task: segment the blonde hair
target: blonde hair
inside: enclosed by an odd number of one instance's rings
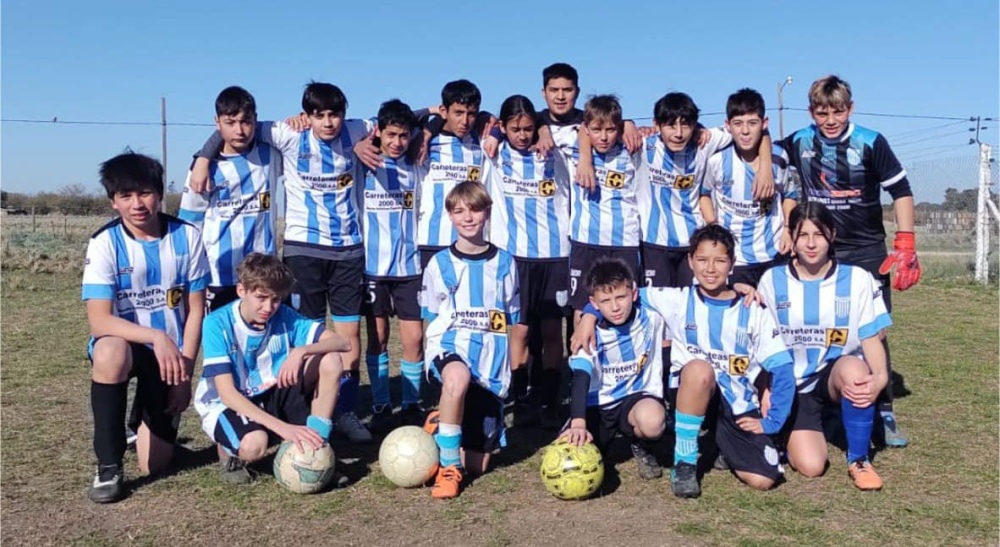
[[[810,110],[820,107],[847,108],[852,104],[852,94],[850,85],[845,81],[835,75],[828,75],[814,81],[809,90],[809,106]]]
[[[283,299],[291,292],[294,282],[293,274],[287,266],[275,256],[254,252],[246,256],[237,268],[237,275],[238,281],[246,291],[253,291],[257,289],[266,290]]]
[[[483,184],[474,181],[466,180],[455,186],[448,194],[445,201],[445,205],[446,211],[450,213],[461,203],[465,203],[468,208],[474,211],[482,211],[491,209],[493,201]]]

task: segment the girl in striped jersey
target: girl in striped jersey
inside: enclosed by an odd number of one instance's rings
[[[880,294],[881,289],[870,274],[861,268],[841,263],[834,259],[833,247],[836,234],[833,216],[825,206],[815,201],[797,205],[790,215],[789,223],[795,246],[795,258],[788,264],[768,270],[760,280],[759,293],[776,318],[779,328],[793,358],[798,389],[787,445],[789,464],[806,477],[817,477],[825,471],[828,455],[822,424],[822,407],[839,403],[846,432],[848,471],[856,487],[863,490],[876,490],[882,488],[882,481],[869,462],[869,447],[877,397],[888,381],[887,357],[881,342],[882,331],[892,324]]]
[[[569,243],[568,237],[569,209],[569,181],[565,162],[558,153],[539,158],[529,150],[536,138],[535,123],[537,116],[532,102],[524,95],[514,95],[504,101],[500,110],[501,131],[506,138],[500,143],[497,156],[485,162],[484,179],[493,200],[490,227],[490,241],[515,257],[522,296],[522,306],[529,321],[541,330],[543,371],[533,402],[541,405],[543,413],[554,427],[561,425],[557,410],[563,349],[561,331],[567,295]],[[527,329],[511,339],[512,393],[516,400],[515,425],[527,425],[535,419],[534,407],[526,402],[529,378]]]
[[[424,173],[423,169],[409,160],[406,155],[412,130],[417,126],[417,118],[409,107],[396,98],[381,105],[378,114],[378,126],[374,141],[378,145],[382,160],[376,170],[361,164],[358,179],[365,182],[361,193],[360,215],[365,245],[365,272],[368,289],[367,301],[364,307],[367,320],[368,344],[366,363],[372,388],[373,408],[371,427],[378,432],[391,426],[392,408],[389,391],[389,317],[398,316],[403,351],[400,365],[402,380],[402,417],[405,425],[419,425],[424,420],[419,405],[420,384],[423,367],[422,341],[423,333],[418,299],[421,283],[421,269],[417,243],[416,197],[419,193],[419,182]]]

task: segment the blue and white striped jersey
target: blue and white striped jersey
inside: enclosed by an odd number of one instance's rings
[[[502,141],[495,161],[487,158],[484,167],[484,180],[494,201],[490,221],[490,241],[518,258],[545,259],[569,257],[568,227],[569,223],[569,175],[561,154],[550,154],[546,159],[539,159],[532,152],[523,153],[512,147],[507,141]]]
[[[769,201],[758,201],[753,198],[753,185],[756,174],[751,167],[738,156],[735,146],[730,145],[709,158],[701,193],[712,197],[719,223],[726,227],[734,236],[736,244],[735,265],[740,266],[758,264],[770,261],[777,256],[785,226],[785,220],[782,205],[784,199],[798,200],[798,191],[788,171],[788,156],[779,145],[773,145],[772,170],[775,187],[775,195]]]
[[[212,190],[205,195],[190,191],[190,179],[185,184],[178,216],[199,228],[208,258],[212,286],[233,286],[237,284],[236,268],[245,256],[253,252],[276,254],[275,222],[276,216],[272,206],[272,196],[281,173],[281,153],[267,144],[257,143],[246,153],[238,155],[223,155],[210,163],[210,177],[213,183]]]
[[[226,408],[219,396],[215,383],[215,377],[224,374],[232,375],[235,388],[248,398],[257,396],[276,386],[278,373],[291,348],[304,346],[316,342],[325,328],[320,321],[305,318],[289,306],[281,306],[271,317],[262,331],[249,327],[239,313],[241,300],[237,300],[204,317],[203,326],[203,371],[195,395],[195,407],[202,419],[203,430],[213,438],[218,417]]]
[[[516,264],[510,254],[492,245],[487,252],[473,256],[465,255],[452,246],[437,253],[423,272],[423,285],[420,296],[423,316],[428,322],[425,335],[425,368],[432,371],[434,359],[447,354],[456,354],[469,366],[473,380],[502,399],[506,396],[511,376],[508,331],[509,327],[522,321]]]
[[[587,398],[587,406],[612,406],[632,394],[643,393],[663,398],[662,371],[662,345],[667,336],[663,318],[653,310],[636,303],[634,314],[630,321],[622,325],[612,325],[602,321],[596,327],[596,349],[589,355],[581,350],[569,360],[570,369],[584,372],[590,376],[590,386]]]
[[[359,178],[364,181],[361,203],[366,275],[377,278],[400,278],[420,275],[421,271],[419,254],[417,246],[417,213],[420,182],[424,175],[424,169],[411,163],[404,157],[397,160],[385,156],[382,166],[375,172],[358,162]]]
[[[362,240],[357,208],[359,185],[355,180],[356,174],[353,146],[369,134],[376,125],[370,120],[349,119],[344,121],[339,136],[329,142],[318,139],[312,131],[296,132],[283,122],[262,122],[258,124],[257,136],[280,150],[284,159],[285,215],[285,244],[319,247],[347,247],[361,244]]]
[[[669,388],[678,388],[682,367],[694,359],[704,360],[712,365],[721,394],[736,416],[759,408],[759,401],[754,382],[762,370],[771,370],[793,363],[770,312],[755,303],[748,307],[744,306],[740,296],[728,302],[705,298],[694,286],[682,289],[670,288],[640,288],[641,299],[662,315],[666,321],[672,342]]]
[[[113,220],[94,233],[88,244],[82,284],[82,300],[111,300],[113,315],[145,327],[165,331],[183,351],[183,333],[187,314],[185,293],[205,290],[209,280],[209,272],[201,237],[197,229],[188,223],[165,214],[159,214],[163,232],[158,240],[136,240],[119,219]]]
[[[709,142],[699,149],[695,136],[683,151],[670,153],[658,134],[648,137],[641,152],[642,160],[637,181],[639,209],[642,213],[642,242],[672,248],[688,246],[691,234],[705,223],[699,207],[700,190],[708,159],[718,150],[732,142],[729,133],[721,129],[712,128]]]
[[[763,275],[758,286],[759,293],[774,316],[781,334],[794,360],[794,371],[800,393],[811,392],[815,387],[818,373],[844,354],[862,357],[861,340],[878,335],[879,331],[893,325],[881,295],[882,289],[871,275],[862,268],[836,262],[825,278],[816,280],[800,280],[793,265],[788,264],[769,269]]]
[[[450,245],[458,238],[445,209],[445,200],[448,194],[457,184],[466,180],[481,182],[484,157],[478,138],[471,133],[462,138],[448,133],[440,133],[432,138],[428,144],[428,167],[420,186],[418,244],[422,246],[441,247]]]
[[[621,247],[638,247],[640,238],[639,212],[637,198],[636,174],[640,161],[639,153],[630,154],[620,143],[604,154],[593,149],[593,163],[597,188],[592,191],[583,188],[576,184],[571,184],[570,240],[587,245]],[[575,173],[579,158],[577,131],[560,133],[556,144],[563,155],[571,173]]]

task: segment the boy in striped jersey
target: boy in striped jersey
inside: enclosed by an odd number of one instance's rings
[[[594,440],[603,454],[618,433],[632,441],[631,445],[641,478],[648,480],[662,476],[662,469],[649,448],[650,443],[659,440],[665,429],[666,416],[663,398],[661,344],[667,333],[662,317],[652,310],[636,303],[637,293],[634,274],[623,260],[603,257],[593,265],[587,275],[590,304],[603,316],[595,328],[596,348],[591,355],[581,350],[572,357],[569,363],[573,373],[571,392],[570,419],[560,437],[578,445]]]
[[[641,300],[664,318],[673,344],[669,377],[671,408],[675,409],[676,437],[670,487],[676,496],[688,498],[698,497],[702,491],[697,479],[698,435],[711,405],[717,405],[719,414],[715,438],[720,451],[738,478],[755,489],[767,490],[782,476],[777,450],[770,436],[780,432],[790,411],[795,389],[795,382],[791,358],[770,313],[752,300],[755,296],[752,290],[740,301],[740,295],[725,283],[734,260],[735,244],[732,235],[720,225],[707,225],[695,231],[690,237],[691,249],[688,260],[698,284],[683,289],[646,287],[640,293]],[[761,403],[759,396],[764,371],[768,372],[770,393],[769,406]],[[593,318],[588,312],[578,327],[581,332],[592,332]],[[590,340],[583,340],[584,348],[591,345]]]
[[[800,173],[803,201],[817,201],[829,208],[834,218],[837,236],[835,247],[837,258],[864,268],[881,284],[886,308],[891,312],[890,270],[898,265],[891,287],[901,291],[909,289],[920,280],[921,270],[915,249],[914,226],[914,201],[906,173],[882,134],[850,122],[853,106],[851,87],[847,82],[831,74],[815,81],[809,89],[809,110],[815,124],[797,131],[782,141],[792,166]],[[891,447],[905,447],[909,440],[898,426],[893,409],[893,382],[888,382],[879,401],[879,412],[885,444]],[[887,255],[880,193],[880,189],[891,195],[897,228],[891,255]],[[887,338],[882,337],[882,342],[886,355],[891,379],[891,360]]]
[[[107,160],[101,167],[101,183],[119,217],[96,232],[88,244],[82,287],[91,337],[87,350],[92,363],[91,401],[94,420],[93,446],[99,464],[88,497],[98,504],[118,501],[125,495],[122,459],[126,448],[125,420],[128,380],[137,377],[136,412],[141,418],[137,442],[138,464],[143,472],[153,474],[164,470],[171,461],[177,433],[177,418],[187,407],[191,398],[191,379],[201,337],[201,322],[204,312],[204,291],[210,276],[199,231],[187,223],[159,212],[163,194],[163,167],[158,161],[143,155],[126,153]]]
[[[755,287],[762,274],[780,261],[791,251],[791,239],[785,227],[785,220],[797,202],[798,192],[788,174],[788,158],[780,145],[775,144],[771,154],[775,193],[770,199],[756,199],[753,194],[753,184],[762,166],[760,144],[768,125],[763,97],[755,90],[744,88],[728,97],[726,129],[732,136],[732,145],[724,148],[709,158],[700,200],[701,211],[707,223],[720,223],[732,233],[736,242],[735,264],[729,279],[731,285],[742,283]]]
[[[209,312],[236,300],[236,268],[251,251],[275,255],[275,215],[271,208],[273,192],[281,171],[281,153],[268,145],[255,141],[256,107],[254,97],[242,88],[232,85],[219,94],[215,102],[217,128],[223,140],[223,146],[218,155],[210,161],[209,174],[213,183],[211,191],[199,194],[192,190],[190,180],[185,185],[178,216],[200,228],[212,276],[207,295]]]
[[[221,476],[230,483],[250,483],[251,476],[244,465],[264,458],[271,439],[277,438],[296,443],[300,450],[307,445],[315,449],[327,442],[332,430],[332,419],[342,367],[339,353],[350,349],[349,341],[324,329],[322,322],[307,318],[281,303],[292,290],[293,278],[289,268],[275,256],[251,252],[238,267],[237,300],[209,315],[204,322],[204,368],[197,390],[195,406],[202,420],[202,429],[220,446]]]
[[[424,175],[424,169],[406,157],[412,132],[419,122],[409,107],[396,98],[382,104],[378,113],[378,124],[374,140],[383,159],[377,170],[359,163],[359,179],[364,181],[361,208],[368,298],[365,307],[367,321],[368,343],[366,362],[373,395],[372,430],[386,430],[392,422],[392,408],[389,392],[389,317],[398,316],[403,352],[400,365],[402,380],[402,418],[405,425],[419,425],[424,420],[419,404],[421,376],[423,369],[423,331],[418,296],[421,285],[420,255],[417,249],[417,222],[416,213],[419,182]]]
[[[440,466],[431,495],[437,499],[453,498],[459,494],[463,472],[482,473],[487,471],[491,453],[505,445],[503,403],[508,391],[511,373],[508,330],[527,328],[521,324],[520,298],[516,263],[509,254],[486,241],[484,231],[493,202],[483,184],[465,180],[449,192],[445,206],[458,237],[450,247],[436,254],[424,270],[421,303],[424,317],[428,322],[426,337],[426,371],[442,384],[439,409],[428,416],[425,427],[434,436],[440,450]]]
[[[570,280],[569,304],[576,310],[582,310],[589,300],[588,288],[584,286],[583,273],[601,256],[621,257],[636,275],[639,271],[639,252],[640,230],[635,178],[640,160],[639,153],[631,154],[623,145],[620,138],[623,126],[622,110],[618,99],[611,95],[600,95],[589,98],[584,110],[584,124],[592,146],[591,156],[596,175],[596,187],[592,190],[572,184],[569,235],[571,245],[569,258]],[[579,162],[581,157],[571,151],[578,150],[577,135],[566,133],[557,147],[573,170]]]
[[[302,107],[309,120],[310,131],[300,132],[283,122],[264,122],[256,129],[257,138],[281,151],[285,178],[285,226],[283,259],[293,272],[295,283],[291,296],[291,305],[305,316],[314,319],[325,318],[328,308],[336,332],[351,342],[351,350],[344,355],[344,371],[337,411],[336,430],[357,443],[371,442],[372,437],[355,412],[358,402],[360,357],[360,317],[364,291],[364,255],[358,211],[359,196],[353,145],[364,138],[375,126],[370,120],[345,119],[348,102],[340,88],[330,83],[312,82],[306,86],[302,99]],[[195,167],[199,169],[198,180],[207,180],[207,159],[214,156],[222,142],[216,132],[199,152]],[[191,185],[197,192],[202,185]]]
[[[420,251],[421,266],[425,267],[436,254],[456,241],[457,234],[445,209],[445,198],[458,183],[465,181],[481,182],[484,155],[480,145],[481,128],[476,127],[482,98],[480,90],[469,80],[458,80],[446,83],[441,93],[440,115],[444,122],[441,132],[431,137],[428,143],[428,163],[424,178],[420,183],[418,242]]]

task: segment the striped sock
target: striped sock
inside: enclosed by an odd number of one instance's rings
[[[411,361],[401,360],[402,392],[402,405],[404,408],[417,405],[420,399],[420,390],[423,371],[423,361]]]
[[[857,408],[846,398],[841,398],[842,421],[846,432],[847,448],[847,461],[852,462],[868,459],[870,442],[875,412],[875,406],[871,405],[865,408]]]
[[[389,356],[388,352],[383,352],[376,355],[370,354],[366,355],[366,365],[372,390],[373,406],[380,406],[390,404],[389,386]]]
[[[676,436],[674,456],[674,463],[685,463],[696,465],[698,457],[698,437],[699,431],[704,420],[704,416],[695,416],[683,413],[678,410],[676,413]]]
[[[441,467],[453,466],[461,466],[460,452],[461,440],[461,426],[456,424],[439,423],[438,432],[434,437],[437,444],[440,450],[439,462]]]

